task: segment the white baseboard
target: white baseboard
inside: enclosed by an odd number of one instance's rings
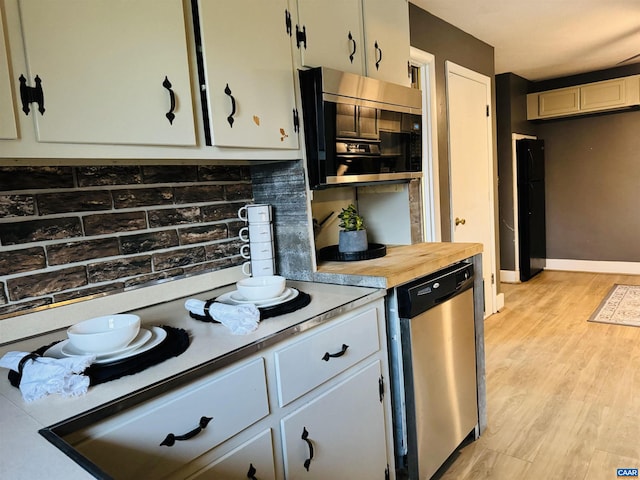
[[[562,259],[546,259],[546,270],[576,271],[596,273],[604,273],[625,274],[640,275],[640,262],[601,261]],[[502,279],[502,270],[501,277]]]
[[[500,270],[500,282],[507,283],[520,283],[520,272],[518,271]]]
[[[505,302],[505,298],[504,293],[499,293],[496,297],[496,309],[498,312],[502,310],[504,308]]]

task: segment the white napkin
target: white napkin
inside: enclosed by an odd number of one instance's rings
[[[236,306],[217,302],[213,302],[209,307],[209,315],[207,315],[204,309],[206,302],[196,299],[188,299],[185,303],[185,308],[192,313],[201,316],[209,316],[218,321],[231,330],[234,335],[241,335],[250,333],[257,329],[260,318],[260,311],[254,304],[244,304]]]
[[[56,393],[67,397],[85,394],[88,390],[90,378],[81,374],[95,359],[94,355],[67,357],[60,359],[45,357],[38,357],[34,360],[27,360],[23,367],[22,375],[19,387],[25,402],[31,402],[50,394]],[[5,354],[0,360],[0,367],[8,368],[18,372],[20,360],[30,353],[13,351]]]

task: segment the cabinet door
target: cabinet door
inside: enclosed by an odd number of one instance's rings
[[[199,0],[199,23],[201,32],[202,54],[210,124],[211,142],[214,146],[298,149],[298,136],[294,126],[295,97],[290,38],[287,32],[285,18],[286,0],[269,1],[259,0]]]
[[[580,91],[579,87],[570,87],[572,88],[559,89],[547,92],[540,93],[538,103],[540,117],[554,116],[574,113],[578,113],[580,109]]]
[[[221,479],[228,480],[244,480],[253,478],[263,480],[275,479],[274,459],[271,430],[267,430],[253,439],[238,447],[203,469],[188,477],[187,480],[217,480]]]
[[[580,107],[581,111],[599,110],[624,106],[627,101],[626,88],[626,78],[593,83],[580,88]]]
[[[375,361],[282,420],[282,428],[286,478],[290,480],[299,479],[328,479],[333,478],[356,479],[383,478],[387,463],[384,410],[379,396],[380,362]]]
[[[17,134],[16,121],[10,81],[8,56],[5,41],[4,22],[2,9],[0,7],[0,139],[17,139]]]
[[[307,42],[301,42],[298,47],[301,59],[301,65],[309,67],[317,67],[322,66],[357,74],[364,75],[364,48],[362,22],[361,0],[297,0],[298,20],[297,31],[302,31]]]
[[[216,373],[195,383],[91,425],[68,436],[64,439],[79,452],[115,478],[122,479],[161,478],[185,466],[269,414],[269,407],[263,358],[259,358],[223,374]]]
[[[410,41],[408,5],[407,0],[363,0],[364,33],[366,44],[365,54],[366,62],[366,72],[367,76],[407,86],[411,84],[409,72]]]
[[[40,80],[44,101],[41,107],[32,102],[29,114],[35,118],[38,142],[171,145],[196,145],[184,16],[182,0],[138,0],[134,2],[123,0],[58,0],[54,2],[43,2],[39,0],[20,0],[20,12],[29,72],[16,72],[26,87],[37,88]]]

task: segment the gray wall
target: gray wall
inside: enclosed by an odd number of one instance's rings
[[[554,259],[567,259],[640,262],[640,249],[637,242],[640,237],[640,217],[637,213],[640,189],[640,111],[628,112],[563,120],[539,125],[538,134],[545,142],[546,159],[547,247],[547,257]]]
[[[500,269],[505,270],[515,270],[515,253],[514,212],[515,204],[513,196],[513,188],[512,133],[531,135],[536,135],[535,124],[526,120],[526,96],[531,82],[512,73],[496,75],[497,144],[498,160],[498,173],[499,181],[498,185],[500,248]]]
[[[410,3],[409,5],[411,45],[435,56],[436,62],[436,93],[438,124],[438,152],[440,175],[440,195],[443,241],[450,241],[450,195],[449,180],[447,119],[445,61],[451,61],[457,64],[487,76],[493,79],[494,75],[494,48],[448,23]],[[495,96],[493,104],[495,113]],[[495,152],[494,160],[498,158]]]
[[[526,90],[533,92],[575,85],[640,73],[640,63],[628,66],[538,82],[531,82],[511,74],[500,75],[496,78],[498,106],[498,157],[500,181],[500,211],[502,220],[512,218],[513,208],[511,157],[511,132],[536,135],[545,141],[547,245],[547,258],[558,259],[640,262],[640,251],[637,247],[637,239],[640,233],[640,217],[635,213],[640,185],[640,111],[636,110],[535,122],[526,121]],[[513,245],[513,231],[501,221],[501,268],[506,271],[514,268]]]

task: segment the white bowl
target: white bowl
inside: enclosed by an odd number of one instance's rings
[[[284,292],[286,285],[286,281],[285,277],[274,275],[267,276],[251,277],[243,279],[236,283],[237,289],[241,296],[248,300],[254,301],[274,298],[279,296]]]
[[[116,314],[101,317],[97,317],[83,321],[71,326],[67,330],[67,335],[72,346],[81,351],[96,354],[118,350],[126,346],[138,335],[140,327],[140,317],[132,314]]]

